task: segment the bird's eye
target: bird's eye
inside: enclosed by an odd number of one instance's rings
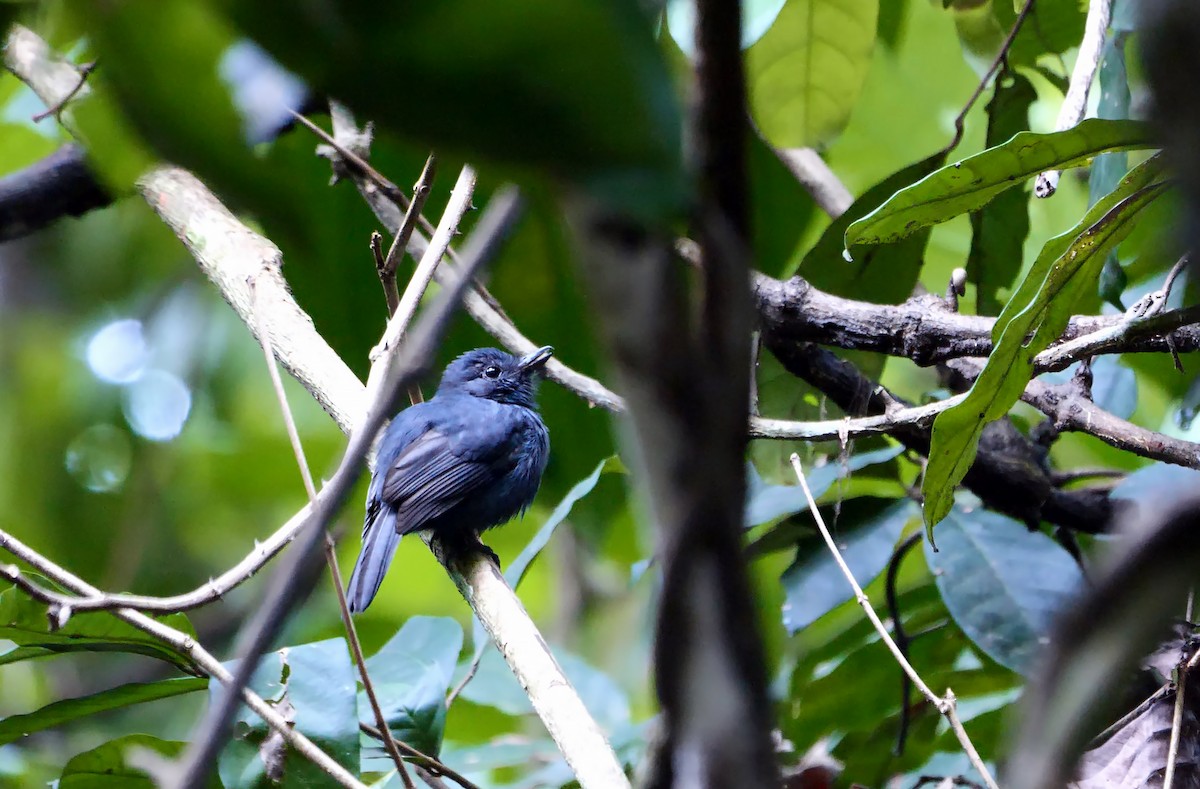
[[[500,373],[500,368],[494,365],[489,365],[483,372],[486,377],[494,379],[499,377]]]

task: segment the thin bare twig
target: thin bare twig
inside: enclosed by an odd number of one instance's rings
[[[89,76],[97,66],[97,61],[81,64],[77,67],[78,75],[78,81],[75,86],[56,102],[43,111],[32,116],[32,122],[37,123],[53,115],[58,115],[73,98],[78,95],[85,85]]]
[[[445,777],[457,783],[465,789],[481,789],[477,785],[439,760],[402,741],[398,740],[392,734],[391,738],[397,747],[421,765],[441,776]],[[368,724],[360,722],[360,730],[376,740],[387,741],[379,729]]]
[[[348,641],[368,699],[379,726],[387,730],[388,724],[377,698],[367,670],[365,659],[345,594],[332,538],[327,534],[325,540],[325,557],[341,614]],[[310,505],[316,506],[317,493],[311,472],[275,360],[274,354],[263,319],[261,310],[256,310],[260,321],[259,336],[264,338],[262,346],[269,375],[281,411]],[[401,757],[392,740],[384,742],[385,749],[393,759],[398,773],[406,789],[416,789]]]
[[[383,265],[383,275],[390,277],[394,287],[396,266],[408,247],[408,243],[426,202],[431,192],[432,182],[435,176],[437,167],[436,157],[431,153],[428,157],[420,175],[413,188],[411,200],[406,210],[398,230],[389,249]]]
[[[1111,15],[1112,0],[1090,0],[1084,33],[1066,95],[1060,110],[1055,127],[1055,131],[1064,131],[1077,125],[1083,118],[1091,85],[1099,65],[1106,33]],[[1035,181],[1034,194],[1041,199],[1055,194],[1061,173],[1058,169],[1041,173]]]
[[[797,454],[792,453],[791,463],[804,493],[817,526],[836,562],[854,591],[856,599],[888,648],[915,686],[937,709],[946,718],[971,762],[990,789],[999,789],[962,725],[956,711],[956,700],[952,690],[948,689],[943,697],[936,696],[915,670],[892,638],[875,612],[866,595],[845,562],[824,521],[809,488]]]
[[[1183,711],[1184,711],[1188,673],[1186,666],[1180,666],[1175,669],[1177,673],[1176,692],[1171,731],[1162,789],[1172,789],[1181,735]],[[1195,589],[1189,589],[1184,618],[1186,622],[1192,622]]]
[[[950,143],[946,148],[947,152],[953,150],[961,142],[964,132],[964,124],[966,116],[977,101],[997,71],[1004,62],[1013,43],[1034,5],[1035,0],[1027,0],[1018,14],[1011,29],[1002,43],[998,52],[988,69],[980,80],[972,94],[954,121],[955,134]]]

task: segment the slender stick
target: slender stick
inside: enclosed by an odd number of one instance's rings
[[[332,538],[327,533],[325,541],[325,556],[348,641],[368,699],[379,726],[384,730],[388,729],[387,719],[380,706],[367,670],[364,656],[345,594]],[[259,336],[264,338],[262,346],[269,375],[281,411],[310,505],[316,505],[317,492],[305,454],[292,411],[289,405],[266,328],[263,324],[262,311],[256,309],[260,321]],[[416,788],[393,741],[389,739],[384,742],[385,749],[392,758],[398,773],[406,789]]]
[[[1188,671],[1187,666],[1181,666],[1176,669],[1177,674],[1176,691],[1171,732],[1162,789],[1172,789],[1181,735],[1183,714],[1185,702]],[[1194,595],[1194,589],[1189,589],[1184,620],[1190,623],[1193,615]]]
[[[1100,62],[1106,33],[1111,15],[1112,0],[1090,0],[1084,33],[1066,95],[1060,110],[1055,127],[1055,131],[1064,131],[1077,125],[1083,117],[1086,109],[1088,94]],[[1058,169],[1041,173],[1035,181],[1034,194],[1041,199],[1055,194],[1061,173]]]
[[[938,710],[948,721],[972,764],[984,780],[989,789],[999,789],[979,754],[964,729],[956,711],[956,699],[951,689],[947,689],[944,698],[936,696],[912,666],[890,635],[871,605],[869,600],[846,563],[826,526],[809,488],[797,454],[793,453],[790,460],[815,521],[824,540],[839,567],[854,591],[857,601],[898,663],[917,688]]]
[[[394,742],[395,746],[404,752],[422,766],[457,783],[465,789],[480,789],[480,787],[439,760],[402,741],[395,739],[394,734],[389,738]],[[381,730],[368,724],[360,722],[360,730],[375,739],[385,741],[389,739],[382,734]]]

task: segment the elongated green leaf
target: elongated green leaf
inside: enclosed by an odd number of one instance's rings
[[[845,234],[845,248],[896,241],[926,227],[943,222],[984,205],[998,194],[1045,170],[1070,168],[1087,163],[1097,154],[1107,151],[1154,147],[1148,126],[1140,122],[1088,119],[1070,130],[1045,134],[1021,133],[1004,143],[947,166],[896,194],[869,215],[850,225]]]
[[[1082,585],[1082,572],[1067,552],[1050,538],[1007,517],[981,509],[970,512],[954,508],[938,530],[942,548],[936,552],[926,543],[926,558],[948,610],[966,635],[995,661],[1022,674],[1028,673],[1051,628],[1055,616]]]
[[[976,305],[978,315],[998,315],[1004,303],[999,292],[1011,286],[1022,267],[1024,243],[1029,230],[1029,194],[1024,188],[1018,187],[1002,193],[978,211],[971,214],[972,240],[966,267],[969,281],[976,285]],[[988,105],[987,147],[993,147],[1028,129],[1028,110],[1038,95],[1027,78],[1012,71],[1004,71],[997,77],[994,97]]]
[[[776,146],[789,148],[815,145],[827,140],[844,126],[854,106],[866,77],[875,40],[878,0],[788,0],[768,31],[747,53],[747,75],[753,115],[767,139]]]
[[[189,677],[172,679],[149,683],[131,683],[86,696],[54,702],[31,713],[11,716],[0,721],[0,745],[11,743],[29,734],[102,712],[196,691],[207,687],[208,678]]]
[[[135,766],[137,750],[148,751],[161,757],[175,759],[183,750],[186,743],[164,740],[145,734],[132,734],[109,741],[91,750],[77,755],[68,762],[58,785],[59,789],[155,789],[159,784],[143,771]],[[208,783],[209,787],[219,787],[220,783],[214,776]]]
[[[73,615],[62,628],[55,631],[49,629],[46,606],[31,599],[18,589],[10,588],[0,594],[0,638],[14,642],[20,648],[0,656],[0,663],[44,656],[51,653],[92,652],[119,652],[139,654],[167,661],[187,673],[196,675],[197,671],[189,660],[162,642],[124,622],[109,612],[86,612]],[[173,614],[160,619],[163,623],[194,636],[194,631],[184,614]],[[49,586],[49,582],[39,578],[40,583]]]
[[[1156,181],[1163,165],[1156,156],[1134,169],[1109,196],[1091,208],[1077,227],[1048,241],[1023,283],[997,320],[993,331],[994,350],[964,401],[940,414],[934,422],[928,463],[922,487],[926,528],[932,543],[932,527],[950,511],[955,488],[973,462],[984,424],[1003,416],[1019,398],[1033,373],[1033,357],[1061,335],[1078,297],[1095,283],[1106,254],[1130,232],[1138,212],[1162,193],[1166,184]]]
[[[264,655],[251,680],[250,687],[274,706],[285,719],[348,770],[358,771],[360,758],[360,743],[355,693],[356,673],[344,639],[337,638],[284,649]],[[328,776],[292,750],[277,735],[273,737],[262,719],[242,704],[236,719],[237,736],[228,743],[218,759],[219,776],[226,789],[241,787],[275,787],[281,777],[287,786],[325,786],[328,782]],[[210,699],[223,691],[217,682],[210,685]],[[237,660],[224,664],[232,672],[236,672]]]

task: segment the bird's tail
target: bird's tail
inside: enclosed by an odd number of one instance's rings
[[[400,538],[395,527],[396,514],[385,509],[377,520],[369,525],[363,536],[363,546],[355,565],[348,586],[347,595],[350,611],[356,613],[364,611],[375,597],[393,557]]]

